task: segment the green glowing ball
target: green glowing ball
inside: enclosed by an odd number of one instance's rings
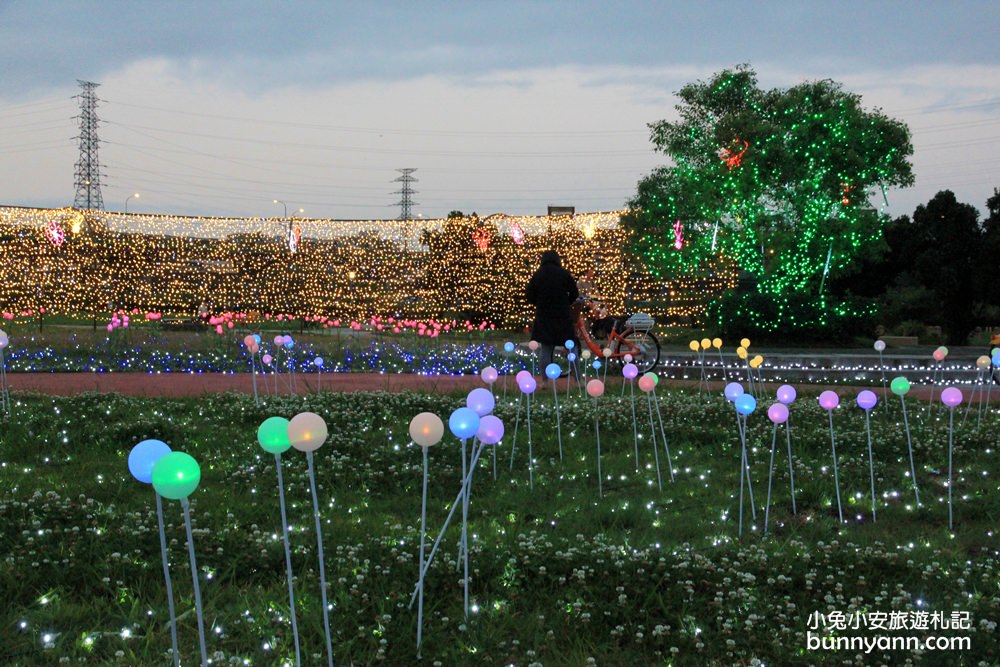
[[[197,488],[201,477],[200,467],[194,458],[184,452],[172,452],[161,457],[153,467],[152,476],[152,484],[157,493],[168,499],[179,500],[188,496]]]
[[[907,378],[900,376],[893,379],[890,386],[892,392],[897,395],[904,396],[910,389],[910,383]]]
[[[267,419],[259,426],[257,433],[257,438],[260,445],[266,452],[273,454],[281,454],[291,448],[291,444],[288,435],[288,427],[289,421],[282,417],[275,416]]]

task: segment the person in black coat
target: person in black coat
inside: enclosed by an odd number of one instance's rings
[[[541,264],[528,283],[526,290],[526,299],[537,309],[532,331],[532,339],[538,342],[541,348],[540,367],[541,372],[552,362],[555,347],[576,338],[570,306],[580,296],[576,282],[569,272],[561,266],[561,258],[556,250],[545,250],[541,256]]]

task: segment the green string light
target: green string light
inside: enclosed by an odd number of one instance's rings
[[[657,122],[650,125],[653,145],[672,159],[674,166],[658,168],[640,183],[622,223],[629,231],[633,247],[657,275],[670,279],[715,275],[727,268],[751,277],[755,283],[753,294],[730,297],[740,303],[723,304],[717,298],[707,313],[719,322],[736,316],[771,331],[784,327],[826,326],[832,315],[849,317],[871,311],[869,306],[834,304],[823,292],[824,281],[847,268],[863,246],[878,240],[888,219],[869,205],[868,196],[888,186],[908,186],[914,181],[908,157],[913,153],[908,126],[876,110],[864,111],[860,97],[829,80],[809,82],[787,89],[761,90],[753,70],[742,66],[716,74],[709,82],[690,83],[680,91],[679,120]],[[682,248],[675,248],[677,221],[684,229]]]

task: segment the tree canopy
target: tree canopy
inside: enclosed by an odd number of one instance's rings
[[[952,190],[939,191],[927,204],[919,205],[912,216],[903,216],[887,224],[884,237],[884,253],[872,253],[858,274],[835,282],[831,287],[834,292],[852,292],[875,296],[881,303],[879,322],[896,333],[924,335],[926,325],[939,325],[948,344],[964,344],[976,326],[995,326],[1000,320],[1000,296],[996,287],[995,271],[990,270],[1000,252],[1000,196],[996,193],[986,202],[990,216],[980,224],[978,210],[971,204],[959,202]]]
[[[830,80],[808,82],[786,89],[761,90],[751,67],[742,66],[715,74],[709,81],[688,84],[679,91],[678,120],[650,123],[652,144],[674,161],[641,180],[622,224],[629,230],[632,247],[656,275],[667,277],[697,276],[716,271],[721,264],[755,278],[757,306],[732,308],[771,330],[785,323],[795,326],[819,326],[835,306],[827,303],[822,288],[829,275],[847,271],[862,247],[880,238],[886,218],[868,203],[874,195],[881,203],[886,186],[909,186],[914,180],[908,159],[913,151],[907,126],[877,110],[863,110],[860,97]],[[811,313],[795,313],[788,303],[808,300],[816,306]],[[759,304],[762,297],[772,302],[764,309]]]

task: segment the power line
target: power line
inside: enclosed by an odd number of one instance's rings
[[[243,122],[290,127],[296,127],[371,134],[391,134],[425,136],[482,136],[486,135],[502,137],[517,136],[575,136],[648,134],[648,129],[636,130],[613,130],[513,131],[491,130],[410,130],[395,128],[357,127],[283,121],[197,112],[106,100],[102,101],[122,106],[152,110],[168,113]]]
[[[222,136],[215,133],[206,133],[177,130],[165,130],[161,128],[110,121],[105,124],[123,127],[134,130],[138,129],[174,135],[180,135],[226,141],[313,150],[326,150],[340,152],[353,152],[369,154],[394,154],[440,156],[460,156],[473,155],[491,157],[564,157],[647,154],[653,149],[614,151],[492,151],[478,150],[470,151],[448,150],[425,150],[405,148],[383,148],[321,144],[313,142],[297,142],[266,140],[231,136]]]
[[[975,108],[1000,104],[1000,97],[993,97],[967,102],[945,105],[932,105],[907,109],[888,111],[884,112],[894,115],[911,114],[929,114],[938,113],[944,111],[960,109]]]

